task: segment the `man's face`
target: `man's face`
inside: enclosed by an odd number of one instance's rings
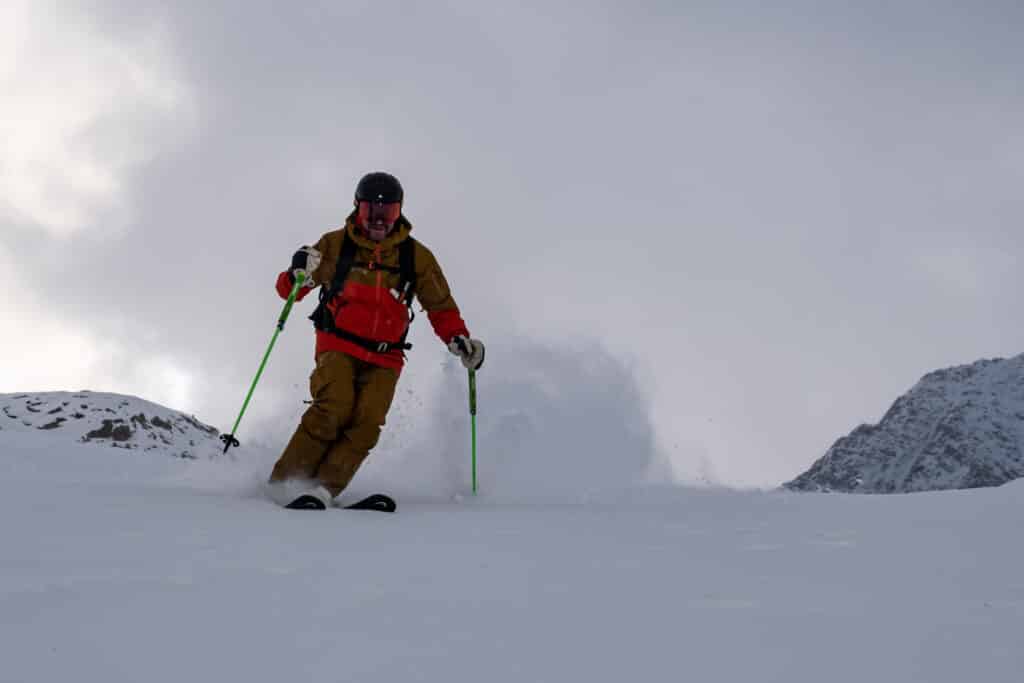
[[[360,201],[357,204],[357,215],[359,224],[369,238],[375,241],[383,240],[391,231],[401,212],[401,202],[395,202],[387,203]]]

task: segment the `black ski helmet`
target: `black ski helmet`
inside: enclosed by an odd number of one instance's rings
[[[359,182],[355,191],[355,200],[379,203],[385,203],[402,202],[404,198],[404,191],[397,178],[387,172],[372,172],[364,176]]]

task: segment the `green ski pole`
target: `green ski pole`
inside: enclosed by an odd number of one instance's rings
[[[473,370],[469,370],[469,395],[471,422],[472,454],[472,491],[475,496],[477,492],[477,456],[476,433],[476,416],[477,410],[476,387],[476,372]]]
[[[230,434],[221,435],[220,439],[225,443],[224,454],[233,446],[237,448],[240,444],[235,434],[253,394],[256,386],[266,365],[279,333],[283,330],[287,319],[297,296],[298,292],[306,278],[306,274],[300,271],[295,274],[295,282],[278,320],[274,333],[250,388],[237,419],[234,424]]]

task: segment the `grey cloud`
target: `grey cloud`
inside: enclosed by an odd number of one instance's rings
[[[789,3],[768,9],[756,3],[563,3],[516,7],[465,2],[410,6],[406,3],[303,3],[298,8],[268,3],[102,4],[86,9],[92,20],[116,37],[158,20],[167,26],[197,104],[198,129],[133,175],[130,191],[136,222],[126,235],[85,234],[52,246],[66,257],[28,276],[53,308],[45,313],[124,340],[140,354],[160,352],[188,366],[205,383],[196,410],[223,422],[231,420],[281,307],[271,284],[293,249],[339,224],[349,209],[352,185],[365,170],[387,168],[404,178],[417,235],[439,254],[472,329],[487,340],[516,331],[544,338],[600,337],[610,350],[643,366],[664,442],[701,443],[723,479],[748,483],[779,482],[805,467],[840,433],[878,413],[922,373],[938,366],[1017,352],[1023,328],[1009,316],[1022,277],[999,258],[1018,248],[1020,163],[1021,103],[1017,82],[1023,51],[1015,37],[1023,15],[1013,3],[939,8],[923,3],[836,5]],[[262,391],[272,398],[305,379],[312,350],[301,307],[276,351]],[[25,262],[39,245],[5,231],[5,243]],[[443,353],[422,330],[421,359]],[[978,275],[961,279],[941,264],[945,258]]]

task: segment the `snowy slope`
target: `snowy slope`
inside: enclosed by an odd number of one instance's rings
[[[81,442],[103,447],[112,447],[184,458],[215,457],[222,446],[216,429],[200,422],[196,418],[135,397],[110,393],[79,391],[0,394],[0,432],[28,432],[47,431],[62,438],[57,443]]]
[[[789,683],[1019,681],[1024,665],[1024,549],[1015,540],[1024,511],[1024,481],[995,489],[878,498],[624,486],[591,501],[564,504],[482,495],[456,504],[442,497],[401,498],[398,514],[337,511],[314,513],[284,511],[263,498],[261,483],[275,454],[244,447],[238,460],[159,458],[77,442],[54,430],[2,430],[0,443],[0,681],[180,682],[185,681],[343,681],[471,683],[674,681],[785,681]]]
[[[997,486],[1024,475],[1024,354],[1010,359],[983,360],[972,364],[935,371],[925,376],[907,393],[898,399],[877,425],[862,425],[838,441],[809,470],[784,486],[794,490],[887,493]]]

